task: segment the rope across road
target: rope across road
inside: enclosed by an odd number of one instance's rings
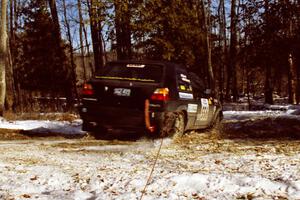
[[[146,192],[146,190],[151,179],[155,168],[160,154],[163,143],[163,140],[165,139],[161,138],[161,140],[159,148],[155,157],[155,159],[153,165],[152,165],[150,173],[148,177],[145,185],[142,192],[141,196],[139,200],[142,200],[144,196],[144,195]]]

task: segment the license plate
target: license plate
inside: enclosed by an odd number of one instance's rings
[[[122,88],[115,88],[114,91],[114,95],[119,96],[130,96],[131,92],[131,90],[130,89]]]

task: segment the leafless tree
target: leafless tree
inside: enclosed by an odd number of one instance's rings
[[[1,10],[0,29],[0,115],[2,116],[3,114],[5,102],[6,90],[6,85],[5,74],[6,76],[5,69],[6,64],[7,48],[7,25],[6,27],[7,19],[7,0],[1,0]]]
[[[237,70],[237,31],[238,15],[236,12],[236,7],[237,1],[235,0],[231,0],[231,16],[230,35],[230,41],[229,58],[229,62],[227,70],[227,85],[226,90],[227,88],[226,95],[229,100],[231,95],[233,96],[233,101],[236,102],[238,97],[237,90],[237,74],[236,76]]]

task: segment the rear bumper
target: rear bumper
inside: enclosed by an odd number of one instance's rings
[[[145,116],[145,111],[140,110],[136,109],[130,109],[118,107],[111,107],[98,105],[90,106],[82,105],[78,107],[79,109],[79,113],[83,121],[83,130],[88,131],[93,131],[98,129],[115,130],[120,130],[128,132],[134,131],[138,131],[149,132],[146,127]],[[159,128],[162,120],[162,112],[149,112],[151,126],[153,126],[157,129]]]

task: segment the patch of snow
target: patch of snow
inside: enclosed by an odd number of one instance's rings
[[[266,108],[270,110],[280,110],[285,111],[289,109],[290,105],[272,105],[266,104],[265,107]]]
[[[263,111],[224,111],[223,113],[225,121],[226,120],[239,120],[252,119],[257,118],[270,117],[274,117],[283,115],[286,113],[283,111],[278,111],[267,110]]]
[[[77,191],[74,193],[74,200],[86,200],[91,199],[95,196],[91,193],[85,192],[81,190]]]
[[[249,119],[264,118],[269,117],[273,118],[277,117],[294,118],[296,118],[292,116],[295,116],[300,115],[300,106],[298,105],[266,105],[264,106],[268,109],[266,110],[252,111],[223,111],[225,121],[226,120],[244,120]]]
[[[75,120],[71,122],[65,121],[59,121],[39,120],[26,120],[10,121],[6,121],[6,120],[2,118],[0,122],[0,128],[4,129],[25,130],[34,130],[41,133],[51,133],[72,134],[84,134],[85,132],[81,130],[81,128],[82,120]]]
[[[213,174],[207,175],[196,174],[192,175],[183,175],[172,178],[176,185],[175,189],[179,192],[189,191],[193,193],[197,193],[201,192],[204,193],[204,196],[215,193],[216,194],[223,194],[227,196],[238,197],[235,195],[243,196],[248,194],[252,194],[255,196],[259,196],[262,192],[266,195],[283,195],[287,188],[285,184],[272,181],[265,178],[259,177],[245,177],[241,175],[231,175]]]

